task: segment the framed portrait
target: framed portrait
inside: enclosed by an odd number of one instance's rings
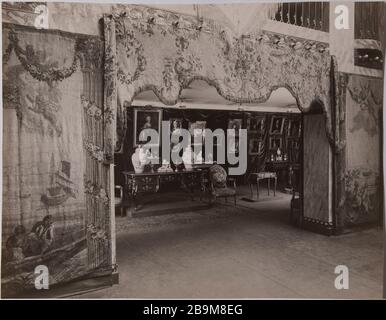
[[[176,130],[178,130],[182,129],[183,118],[171,118],[169,119],[170,127],[170,133],[172,133]]]
[[[282,149],[282,138],[280,137],[271,136],[269,140],[269,149],[272,150],[277,150],[278,148]]]
[[[237,154],[239,153],[239,139],[231,139],[229,142],[228,147],[228,151],[226,152]]]
[[[257,155],[262,153],[264,149],[264,141],[256,137],[249,139],[248,150],[248,154],[251,155]]]
[[[160,143],[161,126],[162,116],[162,110],[158,109],[152,109],[148,108],[144,109],[136,108],[134,111],[134,145],[145,144],[148,140],[142,130],[147,129],[153,129],[158,132],[158,140],[156,144]]]
[[[242,119],[229,119],[228,123],[228,127],[226,128],[230,129],[234,129],[236,132],[236,136],[238,132],[238,130],[242,128]]]
[[[196,136],[200,134],[200,130],[201,131],[203,135],[203,132],[206,128],[206,121],[197,121],[193,122],[189,122],[189,132],[190,132],[192,136]]]
[[[300,119],[289,119],[287,131],[287,135],[288,137],[299,138],[301,135],[301,123]]]
[[[266,126],[266,117],[264,116],[258,115],[260,116],[252,115],[247,121],[247,130],[252,133],[257,133],[261,134],[264,133]]]
[[[283,132],[284,122],[284,118],[281,116],[272,116],[271,120],[270,129],[270,134],[282,134]]]

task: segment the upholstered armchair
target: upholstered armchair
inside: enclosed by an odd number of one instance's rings
[[[236,179],[228,177],[226,172],[224,168],[216,164],[209,168],[209,174],[210,190],[212,197],[212,201],[214,201],[218,198],[224,197],[227,202],[227,197],[234,197],[234,203],[236,206]]]

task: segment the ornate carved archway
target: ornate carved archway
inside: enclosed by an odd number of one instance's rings
[[[194,80],[201,79],[216,87],[219,94],[228,100],[241,103],[258,103],[266,101],[270,96],[272,91],[280,87],[287,88],[295,98],[301,111],[307,112],[313,101],[317,100],[323,107],[327,121],[326,131],[331,145],[336,146],[333,121],[333,113],[336,70],[334,57],[330,55],[326,44],[265,32],[247,35],[236,38],[212,21],[199,21],[193,17],[179,15],[165,11],[142,7],[136,7],[123,14],[104,16],[105,32],[105,113],[106,128],[111,134],[105,142],[106,153],[119,152],[125,126],[124,105],[131,103],[135,95],[145,90],[152,90],[165,105],[176,105],[181,90]]]

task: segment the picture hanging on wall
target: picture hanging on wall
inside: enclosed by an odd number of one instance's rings
[[[134,111],[134,145],[144,144],[144,143],[148,142],[150,138],[146,137],[145,133],[142,131],[145,129],[151,129],[155,130],[158,134],[158,141],[154,144],[159,144],[159,138],[161,130],[162,110],[156,109],[152,109],[148,108],[144,109],[135,108]]]
[[[191,144],[193,145],[198,144],[202,144],[204,143],[205,135],[205,131],[207,123],[206,121],[196,121],[194,122],[189,122],[189,124],[188,129],[191,135],[192,139]]]
[[[182,118],[171,118],[169,119],[170,125],[170,133],[173,133],[175,131],[180,131],[178,130],[182,129],[182,122],[183,122]]]
[[[289,161],[292,162],[299,162],[300,160],[300,144],[299,139],[288,139],[288,149]]]
[[[273,116],[271,119],[270,130],[270,134],[282,134],[283,132],[284,122],[284,118],[281,116]]]
[[[261,154],[264,150],[264,141],[256,137],[254,137],[249,139],[248,152],[249,155],[256,155]]]
[[[278,148],[282,149],[282,138],[280,137],[276,137],[272,136],[274,137],[270,137],[269,144],[270,150],[277,150]]]
[[[228,127],[226,128],[230,129],[234,129],[236,132],[236,136],[238,133],[238,132],[242,127],[242,119],[229,119],[228,123]]]
[[[198,135],[203,134],[206,127],[206,121],[196,121],[194,122],[189,122],[189,132],[190,132],[193,137],[194,135],[194,137]]]
[[[287,131],[287,135],[288,137],[299,138],[301,134],[301,123],[300,119],[289,119]]]
[[[258,115],[260,116],[252,115],[254,116],[250,116],[247,120],[247,128],[248,132],[253,133],[263,134],[265,130],[266,124],[266,117],[264,116]]]

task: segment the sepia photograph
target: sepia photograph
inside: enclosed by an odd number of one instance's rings
[[[220,305],[245,305],[250,299],[384,299],[384,169],[383,161],[384,125],[383,120],[384,82],[385,4],[381,1],[246,2],[242,3],[208,1],[174,4],[165,1],[143,3],[37,2],[2,2],[2,194],[1,229],[1,298],[115,299],[151,300],[140,314],[156,319],[161,311],[149,308],[152,299],[172,299],[159,302],[170,308],[175,300],[205,299],[213,319],[222,315],[211,299],[232,299]],[[180,309],[166,309],[170,317],[187,315],[187,306]],[[152,129],[157,141],[149,148],[145,145],[151,138],[147,129]],[[229,129],[236,130],[235,136],[227,133]],[[172,132],[180,139],[171,141]]]

